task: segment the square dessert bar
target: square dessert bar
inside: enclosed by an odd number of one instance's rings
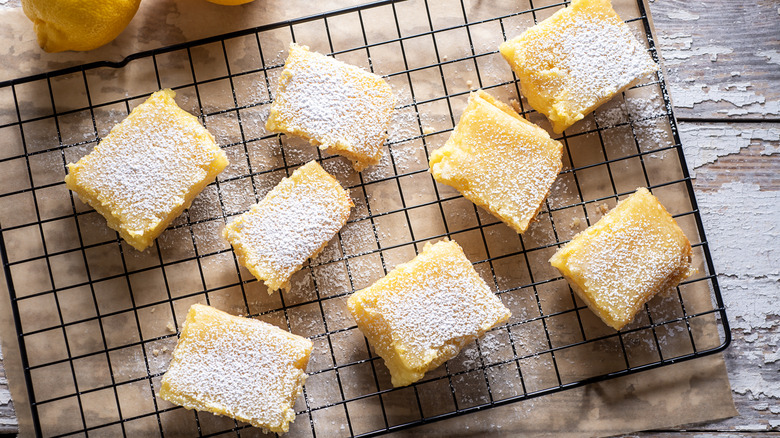
[[[278,87],[266,125],[268,130],[300,136],[330,153],[341,155],[351,160],[356,171],[360,171],[371,165],[377,164],[381,157],[381,148],[387,135],[387,130],[396,99],[388,83],[379,76],[315,52],[310,52],[306,46],[300,46],[293,43],[281,74]]]
[[[570,6],[560,10],[547,19],[527,30],[518,37],[502,44],[499,49],[519,78],[522,91],[533,108],[546,115],[552,124],[555,132],[560,133],[615,95],[635,84],[640,79],[658,69],[643,45],[635,38],[630,29],[612,8],[610,0],[573,0]]]
[[[270,293],[278,289],[288,290],[290,277],[300,269],[306,260],[316,256],[345,224],[354,205],[347,191],[314,160],[292,172],[291,177],[285,178],[258,203],[223,229],[223,235],[231,244],[241,263],[260,281],[264,281]]]
[[[646,188],[639,188],[635,193],[622,201],[595,224],[580,233],[553,255],[549,262],[560,271],[583,301],[608,325],[619,330],[632,320],[644,304],[657,294],[669,290],[691,274],[691,259],[692,249],[690,243],[676,222],[659,201]]]
[[[468,104],[456,127],[445,145],[432,153],[429,164],[431,173],[436,181],[452,186],[472,202],[488,210],[519,233],[523,233],[535,217],[562,167],[562,144],[550,138],[547,132],[518,115],[511,107],[498,101],[486,92],[480,90],[470,95]]]
[[[69,173],[65,178],[66,185],[107,220],[108,226],[117,231],[126,242],[140,251],[151,245],[154,240],[193,200],[228,164],[226,154],[216,145],[214,137],[199,123],[196,117],[181,109],[174,100],[175,92],[165,89],[154,93],[143,103],[138,106],[97,145],[92,152],[74,164],[68,164]]]
[[[467,259],[459,245],[453,241],[442,241],[433,245],[426,243],[422,253],[409,262],[399,265],[387,275],[368,288],[355,292],[348,300],[348,307],[358,326],[377,354],[383,358],[390,372],[392,384],[397,387],[408,385],[421,379],[425,373],[457,355],[462,347],[509,318],[510,312],[492,292]]]
[[[163,377],[159,394],[162,398],[180,406],[227,416],[276,433],[287,432],[296,415],[293,406],[302,389],[306,376],[305,371],[313,346],[310,340],[293,334],[262,321],[234,316],[208,306],[196,304],[190,308],[168,370]]]

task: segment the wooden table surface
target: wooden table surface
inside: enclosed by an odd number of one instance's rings
[[[733,343],[724,355],[739,416],[726,420],[635,434],[639,436],[677,436],[694,432],[699,436],[741,436],[745,435],[780,436],[780,259],[780,95],[780,0],[737,1],[727,0],[650,0],[652,16],[658,32],[659,44],[668,72],[667,77],[685,151],[698,199],[732,327]],[[0,433],[16,433],[17,427],[4,371],[0,363]],[[18,7],[21,0],[0,0],[0,9]]]

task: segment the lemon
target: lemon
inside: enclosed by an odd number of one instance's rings
[[[33,22],[39,45],[47,52],[59,52],[68,50],[79,51],[88,51],[109,43],[119,35],[129,23],[137,11],[141,0],[22,0],[23,11]]]
[[[216,4],[225,5],[238,5],[248,3],[255,0],[208,0],[208,1]]]

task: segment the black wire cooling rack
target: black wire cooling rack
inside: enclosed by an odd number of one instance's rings
[[[196,301],[269,321],[314,340],[315,348],[291,436],[371,435],[397,430],[700,357],[725,349],[731,340],[726,316],[662,72],[627,91],[563,134],[565,167],[532,228],[521,237],[447,187],[436,184],[427,172],[427,154],[445,141],[465,105],[470,90],[480,87],[515,105],[521,114],[545,127],[550,127],[520,96],[516,79],[496,51],[498,44],[565,6],[567,2],[435,0],[388,0],[136,54],[118,63],[100,62],[0,83],[0,135],[4,143],[0,153],[0,245],[36,434],[59,437],[76,434],[187,436],[250,435],[260,431],[232,420],[173,406],[155,396],[188,307]],[[65,164],[85,155],[109,129],[150,93],[166,86],[178,91],[177,102],[202,119],[231,158],[231,165],[147,251],[140,253],[125,245],[100,217],[64,187]],[[514,313],[510,321],[464,349],[460,355],[408,388],[392,388],[383,361],[374,355],[344,308],[346,296],[383,276],[393,265],[410,260],[425,242],[447,237],[457,240],[488,283]],[[647,186],[669,208],[692,241],[698,273],[667,296],[655,299],[624,331],[614,332],[597,320],[546,261],[556,249],[639,186]],[[264,132],[264,120],[290,40],[384,75],[401,96],[382,163],[357,175],[342,158],[325,154],[296,139]],[[344,230],[294,278],[291,293],[269,295],[240,265],[218,231],[229,218],[246,210],[282,178],[310,159],[317,159],[349,189],[357,207]],[[659,61],[644,2],[620,2],[618,12]]]

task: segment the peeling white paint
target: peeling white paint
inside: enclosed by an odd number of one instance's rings
[[[689,62],[690,58],[700,56],[708,56],[711,62],[715,62],[720,54],[730,54],[734,52],[734,48],[718,45],[707,45],[694,47],[694,39],[692,35],[688,34],[674,34],[670,35],[661,35],[659,38],[659,43],[666,65],[677,65]]]
[[[683,10],[678,10],[674,11],[671,11],[666,14],[671,19],[676,19],[684,21],[692,21],[697,20],[701,17],[699,15]]]
[[[769,426],[765,424],[749,424],[745,425],[737,425],[734,430],[741,431],[765,431],[769,429]]]
[[[737,153],[743,148],[748,147],[751,141],[749,133],[727,126],[711,126],[703,127],[696,125],[680,125],[679,132],[686,159],[692,174],[695,178],[695,170],[705,164],[712,163],[722,156]]]
[[[767,63],[780,65],[780,52],[772,50],[768,50],[764,51],[760,51],[755,53],[756,56],[761,57],[767,58]]]
[[[705,84],[673,82],[669,84],[673,102],[676,107],[693,108],[697,104],[705,102],[724,102],[732,104],[735,108],[719,110],[718,112],[728,115],[740,115],[752,113],[758,113],[766,115],[773,115],[780,114],[780,101],[767,101],[763,95],[756,94],[752,89],[752,84],[748,82],[740,82],[728,84],[711,86]]]
[[[780,237],[780,191],[763,191],[757,183],[733,182],[724,184],[717,192],[701,191],[697,196],[709,244],[732,331],[739,334],[739,344],[734,345],[726,354],[733,355],[731,363],[738,357],[738,369],[730,369],[729,377],[733,391],[758,402],[752,406],[764,416],[780,414],[780,387],[777,383],[780,337],[780,308],[776,305],[780,297],[780,247],[776,243]],[[759,134],[774,138],[780,133],[766,131]],[[754,425],[737,425],[750,430],[763,430]],[[738,135],[733,138],[743,143],[748,136]]]
[[[739,362],[739,370],[731,369],[729,375],[731,385],[733,392],[747,397],[752,400],[762,401],[766,401],[769,406],[769,413],[763,410],[761,416],[777,415],[780,411],[777,410],[778,399],[780,399],[780,386],[774,381],[777,370],[768,370],[760,366],[760,362],[749,361],[741,358]],[[742,346],[742,349],[753,348],[753,344],[748,346]],[[774,336],[778,336],[775,332]]]
[[[764,362],[768,364],[770,363],[774,363],[780,361],[780,351],[776,351],[773,353],[764,354]],[[780,406],[778,406],[778,412],[780,412]]]
[[[733,328],[750,332],[758,328],[769,329],[780,326],[780,308],[776,305],[780,297],[780,246],[772,243],[780,240],[780,192],[761,191],[758,184],[735,182],[725,184],[716,192],[702,192],[698,196],[703,219],[716,269],[719,273],[719,280]],[[771,343],[777,344],[780,340],[780,332],[776,331],[771,335]],[[780,398],[780,387],[772,389],[766,388]],[[777,359],[769,358],[773,363]],[[757,387],[751,384],[749,388]]]
[[[751,129],[738,129],[731,125],[724,126],[710,125],[704,127],[697,125],[680,124],[679,131],[682,144],[691,175],[696,177],[696,169],[706,164],[715,162],[719,157],[738,153],[742,149],[748,147],[755,140],[764,140],[764,148],[761,152],[762,156],[780,153],[780,129],[769,128]]]
[[[753,89],[753,85],[749,82],[736,82],[712,85],[698,82],[694,77],[681,81],[670,81],[669,85],[675,107],[694,108],[695,105],[707,102],[732,104],[733,108],[720,109],[716,112],[730,116],[750,114],[773,115],[780,115],[780,103],[775,99],[767,100],[765,96],[756,93]],[[667,66],[673,68],[680,65],[688,65],[693,62],[701,63],[701,57],[708,58],[712,62],[717,62],[719,56],[733,54],[736,49],[724,45],[703,43],[695,38],[690,34],[678,33],[659,36],[659,45]],[[762,50],[754,53],[755,56],[766,58],[767,63],[780,64],[780,52],[773,50]],[[685,12],[676,11],[669,13],[671,19],[673,14],[677,19],[683,19]],[[740,72],[731,72],[731,78],[739,78]]]

